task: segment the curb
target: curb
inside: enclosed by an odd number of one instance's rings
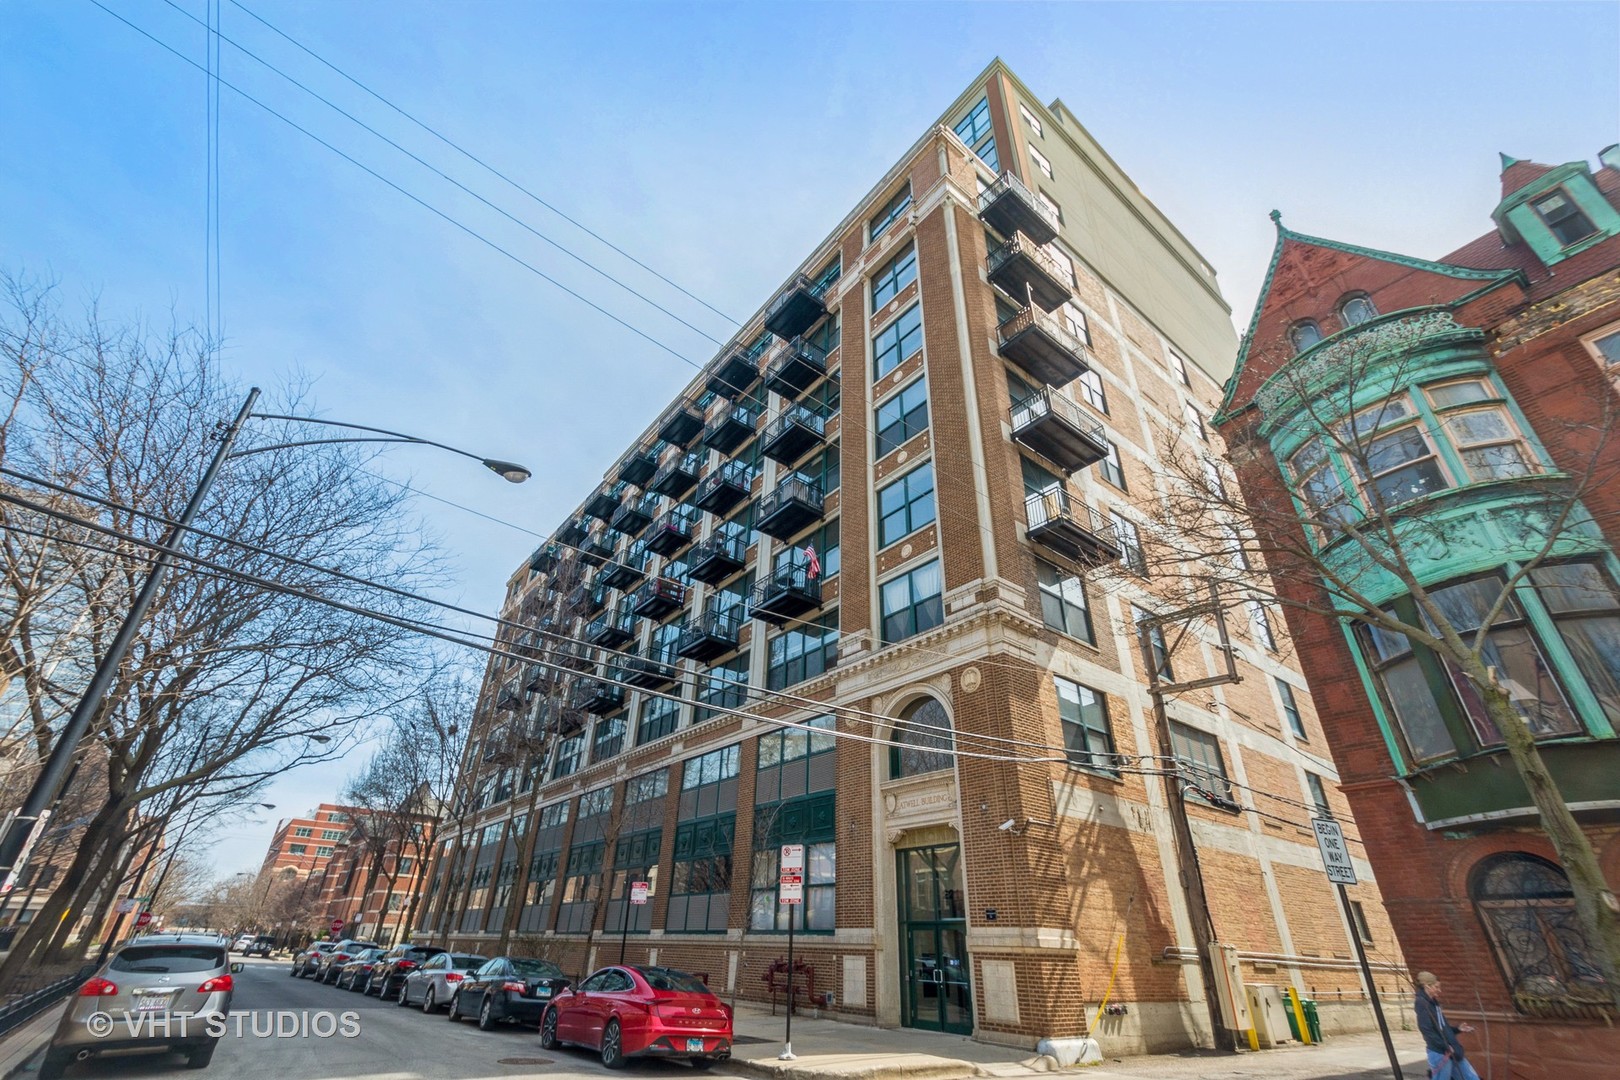
[[[29,1060],[48,1045],[57,1025],[71,1001],[63,1001],[44,1010],[8,1034],[0,1043],[0,1080],[10,1080],[22,1073]]]
[[[882,1064],[875,1061],[869,1064],[844,1063],[815,1066],[770,1060],[751,1060],[732,1057],[715,1071],[732,1075],[752,1077],[762,1080],[969,1080],[979,1074],[976,1066],[969,1062],[952,1059],[931,1058],[924,1063],[910,1064]]]

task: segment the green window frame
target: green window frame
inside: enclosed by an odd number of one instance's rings
[[[907,286],[917,278],[917,259],[916,244],[913,240],[873,274],[871,280],[872,286],[871,309],[876,312],[892,300]]]
[[[923,349],[923,333],[920,318],[920,304],[913,304],[902,312],[889,324],[872,338],[875,378],[882,378]]]
[[[906,211],[912,202],[912,190],[909,178],[902,188],[898,191],[868,220],[868,243],[876,242]]]
[[[938,626],[943,620],[943,580],[939,559],[934,559],[897,575],[880,586],[882,629],[883,644],[894,644]]]
[[[602,890],[606,842],[600,839],[574,845],[569,849],[562,886],[556,929],[558,933],[588,933],[593,927],[597,906]]]
[[[875,412],[875,456],[881,459],[929,427],[929,402],[926,376],[921,376],[878,405]]]
[[[877,491],[877,510],[879,518],[879,550],[885,548],[936,521],[935,483],[932,461],[926,462]]]
[[[772,637],[768,644],[767,687],[773,692],[820,675],[836,665],[839,638],[838,613],[835,609],[812,620],[805,621]]]

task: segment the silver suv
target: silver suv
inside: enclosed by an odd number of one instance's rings
[[[230,961],[225,940],[202,935],[155,935],[137,939],[122,948],[77,991],[57,1028],[38,1073],[39,1080],[61,1080],[69,1063],[103,1053],[164,1048],[186,1054],[188,1068],[207,1067],[223,1029],[222,1022],[208,1018],[228,1014],[234,988],[232,975],[241,972],[244,965]]]

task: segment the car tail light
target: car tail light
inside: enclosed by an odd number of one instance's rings
[[[527,984],[520,982],[506,982],[502,985],[504,990],[520,994],[526,994],[528,990]]]
[[[449,973],[444,976],[447,983],[453,983],[461,981],[465,977],[459,973]]]
[[[394,969],[397,971],[410,970],[416,968],[416,963],[409,961],[400,961],[395,964]]]
[[[93,978],[84,984],[79,992],[79,996],[93,997],[114,995],[118,993],[118,987],[112,982],[103,978]]]
[[[234,982],[230,973],[207,980],[198,987],[198,993],[232,992],[234,988]]]

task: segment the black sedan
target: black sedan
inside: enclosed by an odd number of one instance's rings
[[[363,990],[377,961],[383,954],[384,950],[377,948],[363,950],[339,969],[334,983],[339,988],[358,992]]]
[[[461,981],[449,1004],[448,1017],[452,1022],[475,1015],[481,1030],[489,1030],[499,1023],[508,1021],[537,1026],[548,1004],[569,982],[559,967],[549,961],[520,957],[505,956],[491,959]]]
[[[393,946],[376,959],[363,993],[376,995],[383,1000],[388,1000],[401,990],[408,975],[428,959],[448,950],[430,945],[401,944]]]

